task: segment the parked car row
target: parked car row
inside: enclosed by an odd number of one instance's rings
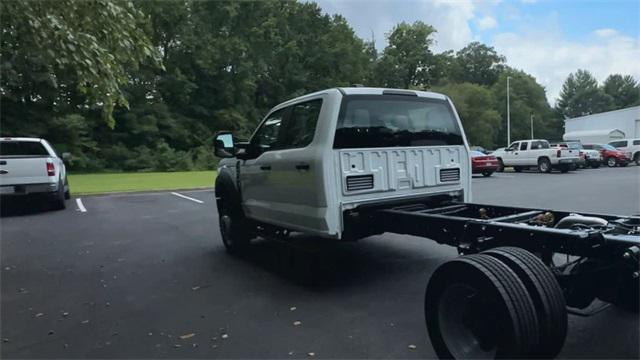
[[[472,148],[471,156],[473,173],[489,176],[495,171],[502,172],[505,167],[511,167],[517,172],[527,169],[536,168],[541,172],[549,173],[553,170],[558,170],[563,173],[581,168],[597,168],[604,164],[610,167],[624,167],[633,162],[640,166],[640,139],[627,139],[614,141],[607,144],[583,144],[578,141],[567,141],[552,144],[543,139],[514,141],[508,148],[500,148],[490,153],[479,147]]]

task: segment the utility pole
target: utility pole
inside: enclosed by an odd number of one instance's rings
[[[534,139],[534,132],[533,121],[534,115],[532,111],[530,114],[530,119],[531,135],[531,139]]]
[[[509,82],[511,78],[510,76],[507,76],[507,145],[508,147],[511,143],[510,130],[510,91]]]

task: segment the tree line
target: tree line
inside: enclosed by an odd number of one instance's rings
[[[59,150],[73,153],[71,168],[77,171],[123,170],[127,171],[208,169],[215,165],[212,149],[212,134],[225,128],[247,137],[269,108],[292,97],[327,88],[357,84],[438,91],[449,95],[456,105],[471,144],[492,148],[505,145],[506,81],[510,76],[512,135],[514,139],[529,137],[529,116],[535,116],[536,137],[559,138],[562,134],[563,117],[629,106],[638,102],[638,84],[629,76],[613,75],[600,87],[585,70],[569,75],[556,108],[549,107],[543,87],[531,75],[506,65],[506,59],[489,46],[474,41],[460,51],[433,52],[435,28],[422,22],[397,24],[387,36],[388,45],[378,53],[373,42],[358,38],[343,16],[324,14],[317,4],[292,1],[270,2],[176,1],[46,1],[2,1],[0,130],[3,136],[36,136],[48,138]]]

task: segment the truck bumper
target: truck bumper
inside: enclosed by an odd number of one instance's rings
[[[10,185],[4,185],[0,186],[0,195],[5,196],[20,196],[34,194],[55,194],[58,190],[58,183],[41,183],[39,184]]]

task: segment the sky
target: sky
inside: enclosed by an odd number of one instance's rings
[[[554,105],[566,76],[578,69],[587,69],[601,82],[612,73],[630,74],[640,81],[640,0],[425,0],[314,0],[328,14],[340,14],[345,17],[358,36],[367,40],[374,39],[377,50],[382,51],[386,45],[386,36],[395,24],[403,21],[410,23],[420,20],[435,27],[437,31],[434,51],[458,50],[473,41],[479,41],[493,47],[507,58],[507,64],[533,75],[546,90],[549,102]]]

